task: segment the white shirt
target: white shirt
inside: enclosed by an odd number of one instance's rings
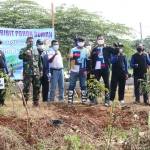
[[[51,64],[50,62],[50,68],[60,69],[63,68],[63,60],[60,52],[58,50],[58,53],[54,58],[52,62]],[[55,53],[55,52],[56,51],[52,50],[48,52],[48,57],[49,59],[52,58]]]

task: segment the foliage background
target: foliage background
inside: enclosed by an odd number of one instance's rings
[[[135,51],[135,44],[141,40],[135,40],[133,41],[128,39],[135,38],[134,30],[128,27],[123,24],[115,23],[105,19],[100,12],[95,12],[91,13],[83,9],[80,9],[73,5],[68,7],[64,4],[56,7],[55,12],[55,31],[56,39],[58,39],[60,43],[60,50],[64,58],[64,63],[67,68],[67,63],[66,56],[69,51],[70,45],[74,43],[74,38],[76,34],[79,36],[84,36],[88,40],[93,41],[93,47],[96,46],[96,38],[99,33],[105,36],[106,44],[109,45],[113,45],[114,42],[119,42],[123,43],[124,47],[124,52],[127,56],[128,60],[130,60],[131,56]],[[0,3],[0,26],[8,28],[24,28],[22,29],[31,28],[51,28],[51,10],[46,9],[41,6],[37,3],[31,0],[7,0]],[[144,38],[144,42],[147,46],[146,50],[150,49],[150,37]]]

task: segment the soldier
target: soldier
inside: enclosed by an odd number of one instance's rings
[[[42,99],[43,97],[42,101],[44,102],[47,102],[48,100],[49,84],[49,78],[50,74],[49,61],[48,57],[47,52],[43,50],[43,46],[44,42],[42,40],[38,39],[36,42],[37,50],[38,50],[41,57],[43,68],[43,75],[40,80],[41,80],[42,90]]]
[[[40,79],[43,75],[43,69],[42,64],[38,50],[34,49],[33,50],[33,45],[34,39],[32,37],[28,37],[26,41],[27,45],[26,47],[21,49],[19,55],[19,59],[22,59],[23,61],[23,76],[24,74],[23,83],[24,85],[23,92],[25,99],[26,103],[26,105],[29,98],[29,93],[31,82],[33,86],[33,106],[37,106],[39,105],[39,101],[40,83]],[[24,102],[23,104],[25,105]]]
[[[1,51],[2,46],[2,42],[0,39],[0,78],[3,78],[4,76],[4,74],[8,74],[9,73],[8,70],[5,57],[4,53]],[[6,97],[6,93],[7,92],[3,91],[3,89],[0,89],[0,105],[3,105],[1,106],[5,105],[4,103],[5,95]]]

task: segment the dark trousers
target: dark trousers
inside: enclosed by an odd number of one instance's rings
[[[49,84],[47,75],[43,75],[40,80],[41,81],[42,91],[42,101],[48,101],[48,96],[49,88]]]
[[[139,93],[140,88],[140,81],[142,85],[142,83],[141,81],[138,80],[140,79],[144,79],[146,82],[147,78],[146,77],[137,75],[134,75],[134,87],[135,97],[136,97],[135,101],[140,102],[140,91]],[[149,93],[145,92],[143,94],[144,101],[145,103],[148,102],[148,94]]]
[[[106,87],[109,91],[109,74],[110,74],[109,70],[99,69],[95,70],[94,69],[94,74],[95,78],[99,81],[102,76],[105,85],[105,89]],[[105,100],[109,100],[110,99],[109,94],[106,90],[105,92]]]
[[[118,84],[118,97],[119,101],[122,100],[124,100],[125,84],[126,82],[125,75],[121,75],[123,76],[112,76],[111,81],[111,89],[110,100],[112,100],[112,102],[115,98],[116,90]]]

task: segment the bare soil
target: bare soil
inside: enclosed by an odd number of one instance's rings
[[[84,142],[86,142],[89,148],[92,145],[94,145],[95,149],[105,149],[106,145],[105,143],[107,138],[108,128],[110,121],[112,113],[110,114],[112,107],[104,107],[101,99],[99,99],[99,104],[94,106],[86,105],[82,105],[80,98],[73,98],[79,102],[72,105],[68,105],[66,100],[65,103],[53,102],[55,103],[44,103],[40,102],[40,107],[36,108],[32,107],[32,100],[28,101],[28,106],[29,116],[27,116],[25,109],[22,105],[22,100],[13,100],[13,104],[11,100],[6,101],[6,104],[10,107],[0,107],[0,150],[34,149],[42,150],[55,149],[67,149],[68,145],[64,140],[64,136],[78,135],[81,143],[81,150]],[[139,128],[141,132],[146,132],[148,125],[148,113],[150,110],[150,106],[145,106],[144,104],[138,105],[133,104],[134,100],[133,93],[133,87],[131,87],[126,89],[125,98],[125,104],[116,103],[113,113],[112,126],[115,130],[113,136],[112,134],[114,143],[112,143],[111,149],[129,149],[123,147],[123,142],[119,143],[116,139],[117,132],[125,132],[129,135],[133,128],[134,129]],[[57,118],[63,122],[63,126],[57,126],[50,121]],[[20,145],[14,144],[12,136],[14,136],[14,134],[17,139],[15,143],[20,143]],[[131,107],[126,109],[121,109],[122,105],[127,105]],[[8,131],[10,135],[8,139]],[[30,123],[27,125],[27,121]],[[141,101],[142,103],[142,96]]]

